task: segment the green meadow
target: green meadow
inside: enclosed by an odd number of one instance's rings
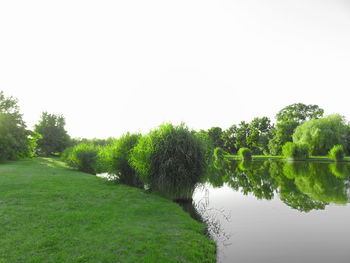
[[[114,183],[95,176],[67,168],[62,162],[52,158],[35,158],[33,159],[0,164],[0,263],[17,262],[199,262],[215,262],[215,242],[205,235],[205,225],[192,219],[179,205],[159,196],[147,193],[140,189]]]

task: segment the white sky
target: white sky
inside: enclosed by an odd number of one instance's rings
[[[337,112],[350,118],[350,1],[346,0],[167,0],[82,1],[66,0],[55,1],[1,0],[0,5],[0,90],[19,99],[22,113],[29,127],[38,121],[42,111],[64,114],[69,134],[74,137],[116,137],[125,132],[147,131],[166,121],[177,123],[183,121],[191,128],[198,129],[218,126],[225,128],[242,120],[250,121],[254,117],[267,116],[271,118],[283,107],[296,102],[319,104],[328,114]]]

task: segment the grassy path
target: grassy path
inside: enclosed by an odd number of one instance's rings
[[[145,193],[138,189],[112,183],[100,178],[66,168],[63,163],[53,159],[38,158],[31,160],[0,164],[0,263],[25,262],[158,262],[215,262],[215,243],[204,235],[204,225],[194,220],[176,204],[157,196]]]

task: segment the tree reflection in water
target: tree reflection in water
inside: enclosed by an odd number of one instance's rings
[[[282,201],[291,208],[304,212],[308,212],[315,209],[318,210],[324,209],[327,204],[347,204],[349,201],[349,191],[350,185],[349,181],[350,171],[350,164],[346,163],[295,162],[288,162],[272,160],[260,161],[240,162],[235,160],[226,163],[223,167],[212,169],[212,173],[206,177],[205,182],[209,183],[214,187],[220,187],[226,184],[236,191],[241,191],[244,195],[253,194],[256,198],[270,200],[277,194]]]

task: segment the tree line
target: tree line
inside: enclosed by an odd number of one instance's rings
[[[338,114],[323,116],[324,110],[317,105],[308,105],[300,103],[296,103],[285,107],[276,114],[276,122],[274,125],[268,117],[258,117],[253,119],[250,123],[243,121],[237,125],[234,124],[224,131],[219,127],[213,127],[207,130],[202,130],[198,132],[202,137],[207,137],[208,141],[215,147],[219,147],[231,154],[236,154],[242,148],[249,148],[253,154],[260,155],[260,154],[269,155],[281,155],[283,147],[286,143],[291,142],[306,145],[312,155],[326,155],[334,145],[342,145],[347,155],[350,151],[350,126],[347,122],[344,117]]]
[[[334,145],[342,145],[347,155],[350,151],[350,127],[343,116],[336,114],[324,116],[324,110],[317,105],[309,105],[297,103],[285,107],[276,113],[276,120],[274,124],[269,117],[258,117],[249,122],[242,121],[238,124],[234,124],[225,130],[220,127],[213,127],[207,130],[194,131],[195,135],[208,143],[211,149],[218,147],[231,154],[237,154],[240,148],[248,148],[254,154],[281,155],[283,146],[289,142],[306,145],[312,155],[326,155]],[[58,155],[68,147],[83,143],[98,145],[105,145],[112,144],[114,139],[83,139],[71,138],[65,129],[65,116],[43,112],[38,123],[34,127],[33,131],[27,128],[20,112],[17,99],[10,97],[6,97],[4,93],[0,91],[0,160],[14,160],[25,157]]]

